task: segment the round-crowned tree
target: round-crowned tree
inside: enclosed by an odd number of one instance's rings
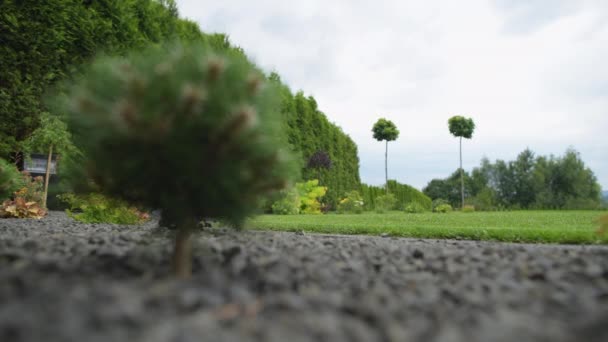
[[[475,124],[471,118],[466,118],[462,116],[452,116],[448,121],[449,130],[452,135],[459,138],[460,146],[460,163],[461,189],[461,208],[464,208],[464,178],[462,164],[462,138],[471,139],[475,128]]]
[[[110,196],[162,211],[162,222],[177,227],[172,269],[179,278],[191,275],[191,234],[203,217],[214,217],[240,227],[246,217],[255,211],[261,199],[268,193],[284,188],[289,181],[292,169],[289,156],[281,149],[280,124],[274,90],[260,73],[243,56],[218,54],[203,46],[176,46],[171,49],[157,48],[123,58],[102,58],[96,61],[78,82],[72,86],[66,100],[59,102],[62,110],[69,113],[69,123],[75,143],[84,153],[79,163],[87,179],[92,180],[100,191]]]
[[[372,129],[374,139],[381,141],[385,141],[385,189],[388,194],[388,165],[387,161],[388,157],[388,142],[393,141],[397,139],[399,135],[399,131],[396,126],[393,122],[384,118],[380,118],[374,125]]]

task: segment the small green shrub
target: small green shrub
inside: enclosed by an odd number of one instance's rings
[[[450,204],[449,201],[446,200],[441,198],[438,198],[432,201],[432,211],[435,211],[436,208],[441,205],[448,204],[448,205]]]
[[[475,206],[471,205],[466,205],[462,208],[462,212],[465,213],[470,213],[475,212]]]
[[[141,211],[134,207],[129,205],[124,201],[115,199],[111,199],[101,194],[95,193],[84,195],[77,195],[70,193],[58,195],[58,198],[70,207],[66,211],[69,216],[78,221],[86,223],[107,223],[131,225],[134,224],[141,224],[149,219],[149,215],[145,212]]]
[[[13,193],[13,199],[5,200],[0,206],[0,217],[7,218],[34,218],[38,219],[44,217],[47,213],[45,209],[41,207],[43,192],[43,178],[39,176],[39,177],[32,178],[28,172],[22,172],[20,176],[22,180],[18,182],[21,187]]]
[[[300,183],[296,183],[296,188],[299,195],[300,201],[300,213],[309,214],[321,214],[321,204],[319,200],[325,195],[327,191],[327,187],[319,186],[318,187],[319,181],[316,179]]]
[[[364,203],[361,195],[357,191],[353,190],[346,194],[346,196],[339,202],[337,210],[339,211],[337,212],[343,214],[346,213],[352,213],[359,214],[363,212]]]
[[[484,187],[472,200],[472,204],[474,205],[476,210],[484,211],[488,211],[497,210],[498,208],[496,191],[488,187]]]
[[[407,213],[422,213],[426,211],[426,208],[422,205],[417,202],[410,202],[405,206],[404,211]]]
[[[274,214],[285,215],[296,215],[300,213],[300,197],[298,193],[297,189],[293,188],[288,190],[283,190],[282,193],[283,197],[272,204],[272,211]]]
[[[12,198],[14,193],[23,187],[24,187],[24,178],[19,171],[16,166],[9,162],[1,158],[0,159],[0,201]]]
[[[397,204],[397,200],[393,194],[389,193],[384,195],[378,196],[375,200],[375,211],[378,213],[383,213],[390,210],[394,209],[395,205]]]
[[[452,211],[453,209],[451,205],[447,204],[441,204],[436,207],[435,206],[434,212],[439,213],[447,213]]]

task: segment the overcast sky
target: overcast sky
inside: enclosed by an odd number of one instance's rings
[[[458,168],[458,141],[448,133],[447,120],[454,115],[472,116],[477,126],[473,139],[463,143],[463,161],[466,171],[478,166],[481,158],[510,160],[527,147],[542,155],[562,155],[570,145],[580,152],[584,161],[595,173],[604,189],[608,189],[608,1],[604,0],[399,0],[307,0],[303,1],[271,0],[246,1],[242,0],[177,0],[181,15],[198,22],[204,31],[227,33],[233,44],[241,46],[256,63],[268,71],[275,70],[294,91],[301,90],[315,97],[322,111],[354,139],[359,149],[362,182],[379,185],[384,183],[384,144],[372,139],[371,127],[378,118],[384,117],[395,122],[401,132],[399,140],[389,143],[389,178],[421,188],[432,178],[444,178]]]

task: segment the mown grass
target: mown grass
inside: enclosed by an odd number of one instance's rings
[[[608,234],[598,234],[599,217],[608,213],[596,211],[513,211],[509,212],[478,212],[468,213],[456,212],[444,214],[433,213],[409,214],[402,212],[392,212],[383,214],[371,213],[344,215],[333,214],[323,215],[263,215],[249,221],[247,227],[250,229],[288,231],[299,231],[334,234],[361,234],[374,235],[387,234],[398,237],[462,239],[477,240],[489,240],[509,242],[578,244],[608,244]]]

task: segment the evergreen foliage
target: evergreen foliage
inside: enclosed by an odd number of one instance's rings
[[[323,201],[331,209],[336,209],[338,203],[344,194],[350,191],[359,189],[360,185],[358,149],[353,140],[343,132],[341,128],[329,122],[325,114],[318,109],[315,99],[310,96],[306,97],[302,92],[298,92],[294,95],[288,87],[281,82],[278,74],[272,73],[269,78],[280,88],[281,96],[281,109],[284,127],[290,147],[295,154],[301,156],[301,180],[312,179],[318,179],[320,185],[326,187],[327,191]],[[323,167],[307,167],[309,162],[320,151],[327,155],[331,163],[329,168]]]
[[[178,39],[189,40],[211,40],[211,36],[202,35],[196,24],[178,18],[174,0],[155,1],[151,0],[107,0],[103,1],[57,0],[34,1],[7,0],[0,2],[0,103],[0,157],[8,157],[11,152],[21,151],[23,142],[40,124],[40,114],[47,110],[41,99],[49,86],[75,75],[82,66],[88,63],[95,54],[123,55],[131,50]]]
[[[186,43],[205,43],[216,51],[232,56],[245,58],[245,52],[238,47],[232,46],[225,34],[204,34],[196,23],[179,18],[174,0],[115,0],[93,1],[69,0],[24,1],[8,0],[0,2],[0,97],[0,157],[15,157],[12,153],[25,150],[23,144],[40,125],[42,113],[49,110],[41,100],[44,93],[61,80],[77,77],[96,54],[125,56],[130,50],[139,50],[151,46],[161,46],[177,40]],[[279,89],[283,130],[291,150],[300,156],[301,179],[318,179],[320,184],[329,188],[324,200],[330,208],[335,208],[338,201],[347,191],[359,189],[360,184],[357,146],[339,127],[331,123],[317,107],[315,99],[300,92],[294,94],[280,79],[275,72],[266,77]],[[331,161],[331,168],[305,167],[316,151],[324,151]]]
[[[95,62],[78,83],[71,86],[66,101],[60,101],[56,110],[68,113],[75,143],[84,151],[80,167],[86,171],[85,179],[92,179],[105,195],[149,208],[162,209],[163,222],[179,227],[176,249],[176,273],[180,276],[189,276],[190,268],[181,250],[189,250],[189,233],[201,218],[212,217],[227,221],[239,227],[247,216],[255,212],[263,195],[286,187],[292,171],[287,152],[280,149],[283,145],[274,87],[265,85],[263,78],[243,56],[217,54],[206,46],[189,45],[149,49],[125,58],[102,58]]]

